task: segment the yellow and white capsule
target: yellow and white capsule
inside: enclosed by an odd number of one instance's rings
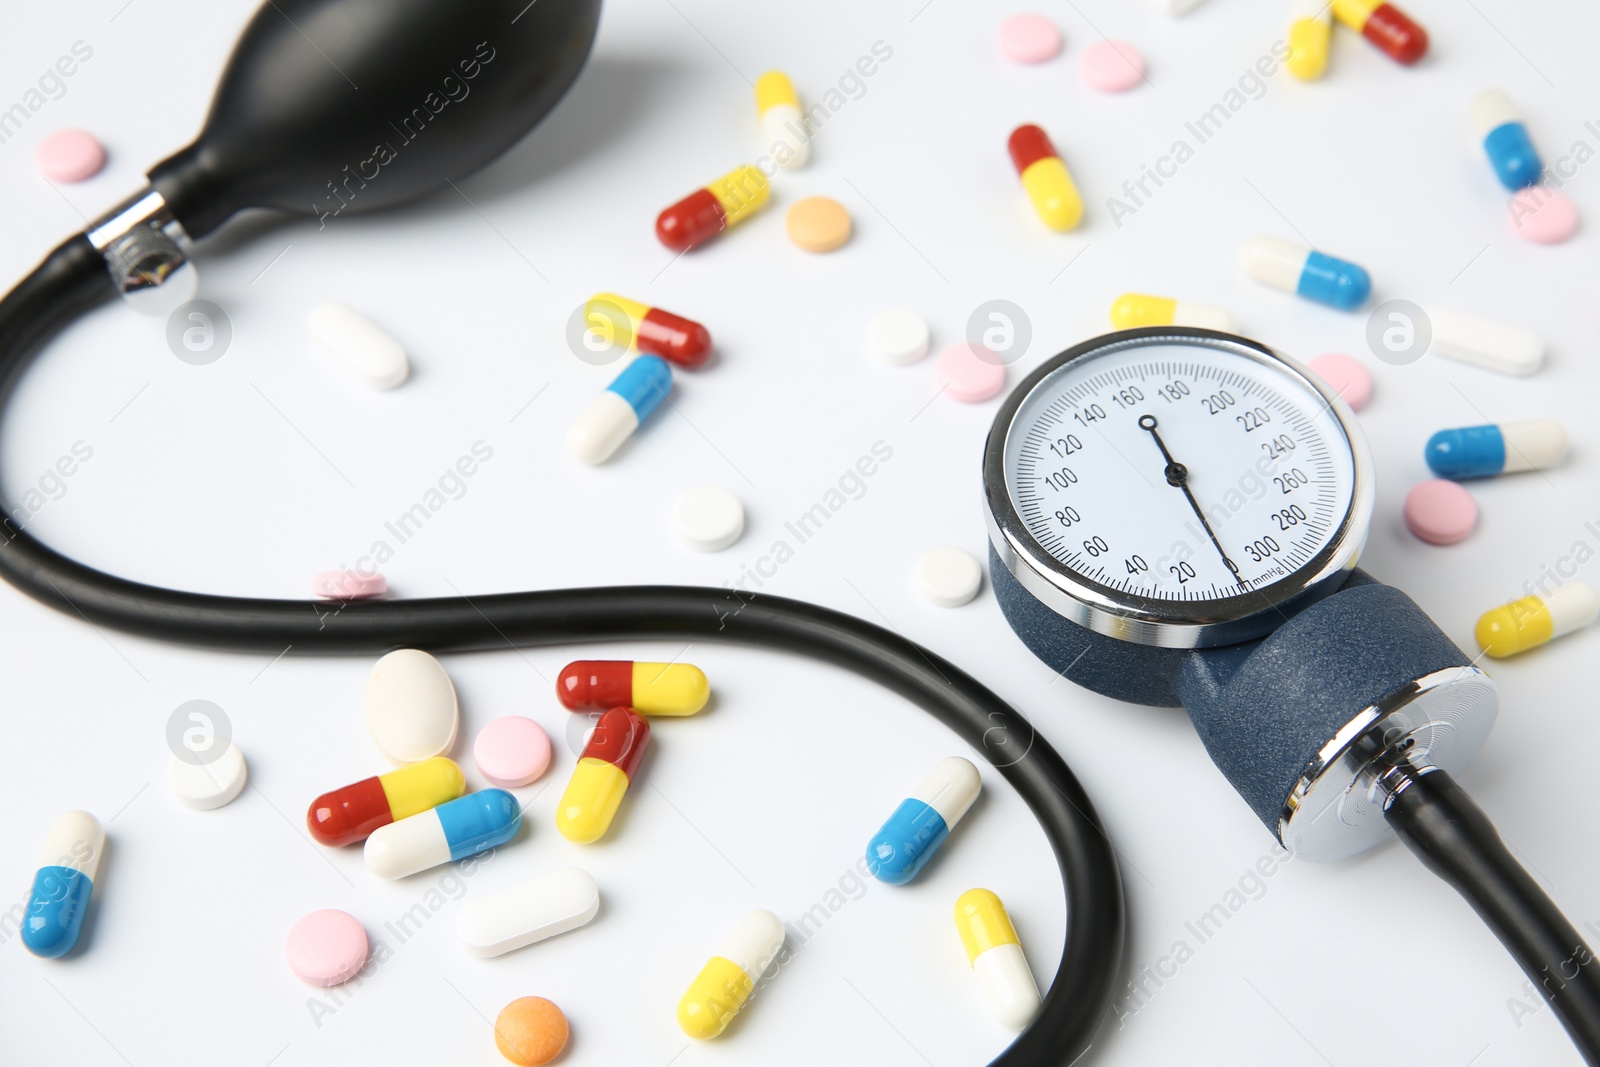
[[[1489,611],[1478,619],[1475,635],[1480,647],[1491,657],[1504,658],[1526,651],[1587,626],[1600,617],[1600,592],[1585,582],[1576,581],[1560,586],[1549,594],[1528,596]]]
[[[975,888],[964,893],[957,901],[954,912],[955,922],[970,963],[977,976],[989,1009],[998,1022],[1010,1029],[1020,1031],[1028,1026],[1040,1008],[1041,998],[1012,923],[999,897],[989,889]]]
[[[1236,325],[1232,315],[1224,310],[1163,297],[1132,293],[1127,293],[1116,298],[1110,310],[1111,324],[1117,329],[1153,326],[1182,326],[1234,332]]]
[[[1302,80],[1315,80],[1321,77],[1326,68],[1330,53],[1333,17],[1332,4],[1326,0],[1293,0],[1288,40],[1290,52],[1286,64],[1291,73]]]
[[[773,912],[757,909],[743,915],[714,955],[701,970],[679,1002],[677,1012],[678,1026],[691,1038],[704,1040],[719,1036],[748,1000],[758,980],[784,946],[785,931],[781,921]]]
[[[756,102],[762,131],[775,161],[786,170],[797,170],[805,166],[809,158],[809,137],[806,130],[805,120],[796,91],[790,78],[781,71],[768,71],[760,76],[755,83]]]

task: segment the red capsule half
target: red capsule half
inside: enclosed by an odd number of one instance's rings
[[[661,243],[675,252],[684,252],[711,239],[726,228],[726,214],[720,202],[709,189],[701,188],[662,212],[656,222],[656,234]]]
[[[1016,128],[1008,139],[1008,150],[1017,173],[1021,175],[1034,163],[1041,159],[1059,157],[1045,130],[1036,125],[1028,124]]]
[[[465,780],[459,767],[447,757],[433,757],[384,774],[369,778],[317,797],[308,808],[306,823],[311,836],[321,844],[336,847],[364,840],[380,827],[433,808],[462,796],[465,791]]]
[[[1397,62],[1407,65],[1414,64],[1426,54],[1429,42],[1426,31],[1402,11],[1391,4],[1384,3],[1373,10],[1362,29],[1362,35]]]
[[[641,319],[636,340],[637,347],[642,351],[658,355],[670,361],[689,368],[697,367],[708,359],[711,351],[711,338],[706,328],[698,323],[658,308],[652,308]]]
[[[650,726],[646,719],[630,708],[619,707],[610,709],[601,715],[581,755],[581,759],[597,759],[617,767],[631,782],[649,744]]]

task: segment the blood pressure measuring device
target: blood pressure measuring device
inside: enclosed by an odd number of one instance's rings
[[[1495,715],[1494,685],[1406,596],[1355,569],[1372,511],[1372,464],[1346,405],[1298,364],[1244,338],[1200,330],[1147,328],[1097,338],[1050,359],[1020,385],[999,412],[982,461],[994,590],[1009,624],[1041,660],[1085,688],[1128,702],[1185,708],[1218,767],[1281,843],[1303,857],[1331,859],[1361,851],[1392,830],[1479,913],[1546,997],[1588,1062],[1600,1066],[1600,982],[1581,937],[1521,867],[1451,775],[1476,753]],[[459,68],[473,88],[422,135],[383,159],[380,175],[341,210],[387,208],[438,190],[499,156],[549,113],[582,70],[598,26],[599,0],[273,0],[252,17],[227,64],[199,138],[149,172],[150,184],[55,249],[0,301],[0,404],[53,333],[121,292],[135,307],[172,307],[171,293],[193,283],[194,245],[247,207],[315,215],[332,181],[392,137],[392,119],[437,93],[440,76],[489,47],[497,59]],[[61,555],[7,520],[0,532],[0,577],[45,604],[92,623],[186,644],[268,653],[374,654],[405,646],[444,652],[617,640],[725,640],[787,650],[854,670],[923,707],[987,757],[1037,817],[1061,869],[1068,919],[1060,966],[1034,1022],[992,1063],[1001,1067],[1073,1065],[1096,1040],[1121,968],[1126,918],[1115,854],[1084,791],[1060,756],[1004,700],[939,655],[875,624],[804,602],[719,588],[643,585],[344,603],[334,613],[307,601],[228,597],[161,588],[118,578]]]

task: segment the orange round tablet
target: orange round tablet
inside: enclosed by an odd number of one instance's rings
[[[499,1014],[494,1024],[496,1047],[506,1059],[520,1067],[539,1067],[552,1061],[563,1051],[569,1036],[568,1021],[558,1006],[546,998],[529,996],[512,1000]]]
[[[803,250],[820,253],[833,251],[847,242],[852,232],[851,218],[845,207],[835,200],[825,197],[809,197],[796,202],[788,211],[786,218],[787,232],[792,242]]]

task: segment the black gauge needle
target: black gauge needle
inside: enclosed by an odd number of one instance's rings
[[[1139,417],[1138,426],[1149,432],[1166,461],[1164,475],[1168,484],[1181,489],[1196,516],[1230,572],[1241,587],[1246,585],[1237,566],[1224,550],[1192,491],[1188,483],[1188,468],[1173,457],[1157,431],[1157,421],[1154,416],[1146,414]]]

